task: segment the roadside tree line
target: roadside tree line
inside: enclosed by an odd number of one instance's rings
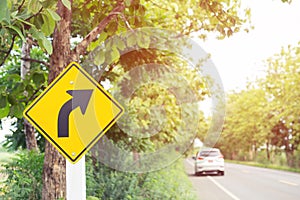
[[[228,159],[251,160],[255,160],[263,162],[278,163],[278,159],[282,159],[280,164],[285,164],[291,167],[300,167],[300,160],[299,158],[300,152],[300,93],[300,42],[295,46],[290,46],[282,48],[280,52],[269,58],[265,62],[265,76],[254,82],[249,83],[245,90],[229,93],[227,100],[227,112],[222,134],[218,144]]]

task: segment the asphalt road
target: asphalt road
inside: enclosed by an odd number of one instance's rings
[[[185,162],[186,169],[195,190],[200,200],[276,200],[300,200],[300,174],[269,169],[241,165],[228,163],[225,164],[225,176],[194,176],[194,160],[188,158]]]

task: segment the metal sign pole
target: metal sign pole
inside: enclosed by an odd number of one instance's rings
[[[86,200],[86,182],[85,163],[85,156],[84,156],[75,164],[73,164],[68,161],[66,161],[66,190],[67,200],[76,200],[74,199],[82,200]]]

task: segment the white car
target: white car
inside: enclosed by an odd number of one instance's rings
[[[224,169],[225,171],[224,162],[224,158],[222,154],[219,149],[215,148],[205,148],[207,149],[203,149],[199,152],[197,152],[195,159],[195,175],[212,174],[217,174],[222,176],[225,174]]]

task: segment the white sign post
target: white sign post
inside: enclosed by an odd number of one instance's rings
[[[85,156],[84,156],[75,164],[73,164],[68,161],[66,161],[66,196],[67,196],[66,200],[86,200],[86,187],[85,160]]]

